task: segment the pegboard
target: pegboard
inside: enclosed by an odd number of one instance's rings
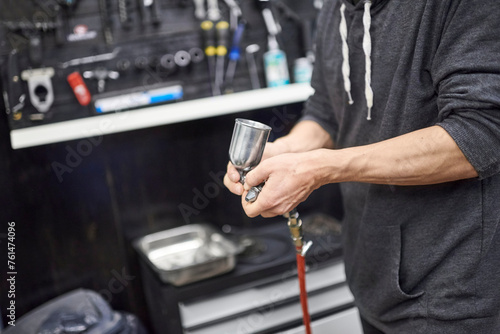
[[[171,100],[160,100],[149,103],[171,103],[213,96],[213,77],[209,72],[209,63],[204,52],[205,42],[200,25],[205,18],[196,18],[195,13],[195,0],[97,0],[7,0],[2,2],[0,12],[1,29],[0,56],[4,105],[11,130],[88,117],[97,117],[101,114],[96,107],[96,102],[111,97],[131,96],[136,93],[171,87],[181,87],[181,95],[174,95]],[[242,10],[238,23],[245,23],[240,45],[241,55],[237,62],[231,87],[223,87],[221,94],[243,91],[252,89],[245,51],[246,45],[257,44],[260,50],[255,56],[259,82],[264,88],[265,84],[262,55],[267,49],[267,31],[261,12],[264,7],[271,8],[281,28],[278,40],[281,48],[286,52],[291,73],[294,59],[305,56],[306,52],[311,50],[317,11],[312,0],[274,0],[270,1],[243,0],[234,2]],[[40,106],[36,107],[30,98],[29,78],[36,84],[35,76],[39,73],[30,69],[54,69],[49,79],[54,97],[47,111],[40,111]],[[92,99],[88,105],[81,105],[67,79],[68,75],[75,72],[79,73]],[[231,10],[226,1],[219,0],[217,4],[220,11],[220,20],[231,21]],[[119,112],[138,107],[119,105],[105,112]],[[177,63],[174,57],[184,55],[190,59]],[[98,75],[106,76],[106,80],[97,80]],[[226,55],[224,63],[227,67],[228,60]],[[45,71],[43,78],[48,79]]]

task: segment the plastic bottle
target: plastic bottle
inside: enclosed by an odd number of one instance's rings
[[[268,41],[268,45],[269,50],[264,53],[264,64],[267,86],[268,87],[276,87],[286,85],[290,83],[287,60],[284,51],[280,50],[276,38],[273,36],[269,36]]]
[[[305,57],[301,58],[299,58],[295,60],[294,65],[294,82],[297,83],[310,83],[313,67],[309,59]]]

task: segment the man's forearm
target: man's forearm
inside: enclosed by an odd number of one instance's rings
[[[319,124],[313,121],[306,121],[308,120],[297,123],[287,136],[281,137],[274,141],[274,143],[283,147],[282,153],[294,153],[305,152],[321,148],[333,148],[333,143],[329,133],[324,130]]]
[[[323,184],[328,183],[350,181],[383,184],[406,185],[420,185],[440,183],[462,179],[477,177],[477,172],[467,160],[450,135],[442,128],[437,125],[380,142],[368,145],[338,150],[324,151],[317,158],[319,178]]]

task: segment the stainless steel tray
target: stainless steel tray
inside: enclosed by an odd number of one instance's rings
[[[222,274],[231,271],[236,263],[236,256],[241,249],[233,242],[207,224],[191,224],[147,235],[137,240],[134,245],[148,263],[158,274],[162,281],[176,286],[180,286]]]

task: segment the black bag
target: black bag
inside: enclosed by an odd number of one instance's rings
[[[108,304],[100,295],[95,292],[90,290],[78,289],[63,295],[42,305],[26,314],[17,320],[14,327],[8,327],[3,334],[76,334],[80,333],[91,334],[148,334],[136,316],[128,313],[113,311]]]

